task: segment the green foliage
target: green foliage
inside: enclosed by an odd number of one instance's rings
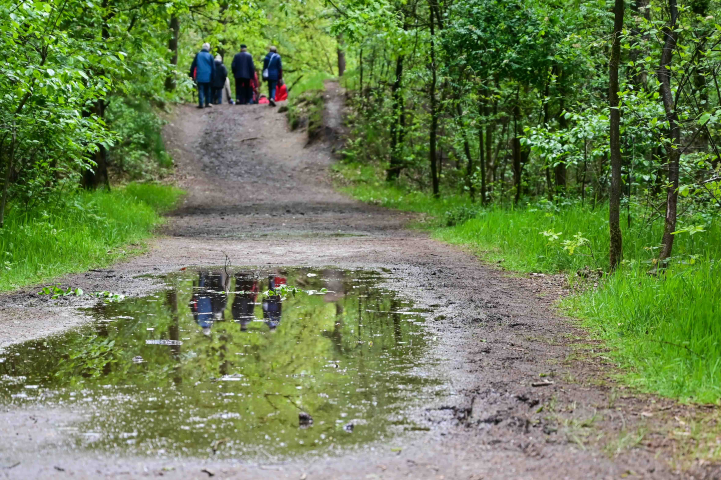
[[[54,299],[67,296],[82,296],[84,292],[81,288],[75,288],[69,287],[66,289],[62,289],[58,283],[57,285],[47,286],[42,288],[38,294],[41,295],[47,295]]]
[[[126,255],[125,245],[140,242],[148,236],[154,227],[161,222],[160,213],[175,205],[181,193],[178,189],[161,185],[143,184],[131,184],[124,188],[117,189],[110,193],[98,191],[70,193],[52,203],[27,210],[18,207],[10,209],[4,228],[0,230],[0,250],[4,256],[4,269],[0,271],[0,291],[6,291],[62,275],[108,264]],[[53,295],[57,293],[52,287],[48,287]]]
[[[133,180],[153,178],[161,174],[164,169],[170,169],[173,165],[172,160],[166,151],[161,132],[163,124],[157,113],[151,106],[149,102],[143,99],[132,99],[125,97],[112,97],[106,112],[107,123],[120,139],[116,146],[110,151],[110,159],[111,167],[121,176],[127,177]]]

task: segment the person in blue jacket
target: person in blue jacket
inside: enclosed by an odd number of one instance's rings
[[[197,53],[191,65],[189,76],[193,78],[196,82],[198,87],[199,104],[198,108],[211,107],[212,95],[211,85],[215,76],[215,62],[213,57],[210,53],[210,43],[204,43],[200,52]]]
[[[277,49],[275,46],[271,46],[268,53],[264,59],[263,70],[263,80],[268,81],[269,91],[269,102],[272,108],[275,106],[276,88],[278,81],[282,79],[282,63],[281,56],[277,53]]]

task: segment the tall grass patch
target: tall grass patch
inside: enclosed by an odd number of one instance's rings
[[[160,214],[175,205],[182,192],[174,187],[150,184],[131,184],[111,192],[99,191],[88,192],[82,191],[70,193],[56,203],[43,205],[31,210],[25,210],[20,206],[13,206],[9,209],[4,228],[0,230],[0,290],[5,291],[40,282],[65,274],[107,265],[126,254],[120,247],[145,240],[162,220]]]
[[[583,321],[588,328],[611,347],[612,355],[624,368],[624,380],[645,391],[693,402],[718,402],[721,397],[721,278],[717,259],[721,257],[721,227],[718,218],[701,213],[686,215],[680,222],[674,244],[674,255],[667,269],[656,269],[664,220],[649,222],[643,206],[632,205],[625,209],[622,222],[624,259],[619,270],[613,275],[604,274],[608,269],[609,232],[607,204],[590,205],[575,201],[551,202],[544,200],[521,206],[494,206],[482,208],[465,196],[444,193],[442,199],[433,199],[429,194],[402,184],[390,184],[382,180],[383,172],[379,166],[353,162],[336,165],[342,190],[365,202],[408,211],[426,213],[428,220],[424,223],[434,236],[447,242],[467,246],[485,260],[501,263],[507,269],[522,272],[565,273],[572,280],[579,278],[577,274],[598,279],[598,287],[584,290],[561,302],[563,308]]]
[[[627,370],[627,380],[641,389],[684,400],[705,403],[716,403],[721,397],[721,288],[719,264],[706,259],[697,266],[672,266],[658,278],[639,268],[625,268],[604,280],[598,289],[588,291],[563,302],[570,312],[584,319],[585,323],[612,348],[613,354]]]

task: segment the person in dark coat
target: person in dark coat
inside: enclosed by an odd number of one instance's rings
[[[200,52],[197,53],[191,65],[189,76],[193,78],[196,82],[198,87],[199,104],[198,108],[211,107],[211,87],[215,74],[215,62],[210,52],[210,43],[204,43]]]
[[[228,72],[226,67],[224,66],[222,57],[218,54],[215,58],[215,71],[216,73],[213,79],[212,85],[213,91],[213,103],[218,104],[222,104],[223,89],[226,81]]]
[[[252,55],[247,52],[247,45],[241,44],[241,51],[234,56],[231,67],[234,76],[236,81],[236,102],[240,104],[248,104],[252,99],[252,93],[251,81],[255,76],[255,67]]]
[[[268,53],[264,59],[263,72],[263,80],[267,80],[269,87],[269,94],[268,98],[271,106],[275,107],[276,88],[278,81],[282,79],[282,62],[281,57],[277,52],[277,47],[271,46]]]

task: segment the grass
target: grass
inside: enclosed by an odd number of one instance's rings
[[[0,232],[0,291],[7,291],[49,280],[65,274],[79,272],[92,268],[106,266],[128,254],[122,248],[130,244],[137,244],[150,236],[153,229],[162,222],[161,213],[173,207],[182,193],[178,188],[153,184],[130,184],[125,187],[116,189],[111,192],[99,191],[90,192],[80,191],[68,195],[59,203],[40,207],[27,211],[17,206],[8,210],[5,226]]]
[[[696,234],[680,233],[675,238],[673,264],[660,276],[649,275],[657,255],[662,226],[659,221],[650,226],[641,221],[644,213],[640,206],[632,206],[631,213],[634,219],[629,228],[623,220],[624,263],[614,276],[602,274],[608,269],[608,205],[599,205],[595,208],[574,201],[560,207],[544,200],[517,208],[490,207],[485,209],[471,203],[467,196],[445,195],[437,201],[425,193],[380,181],[382,174],[375,166],[344,163],[335,167],[343,182],[342,189],[360,200],[388,207],[427,214],[424,225],[435,237],[448,242],[466,246],[487,261],[499,262],[504,268],[518,272],[565,273],[572,282],[587,276],[599,285],[595,288],[585,289],[560,302],[563,309],[578,318],[599,338],[612,348],[612,354],[624,370],[623,380],[643,390],[688,402],[718,403],[721,396],[721,310],[717,299],[721,298],[721,273],[716,259],[721,258],[721,226],[718,219],[700,214],[683,220],[679,228],[702,224],[705,231]]]

